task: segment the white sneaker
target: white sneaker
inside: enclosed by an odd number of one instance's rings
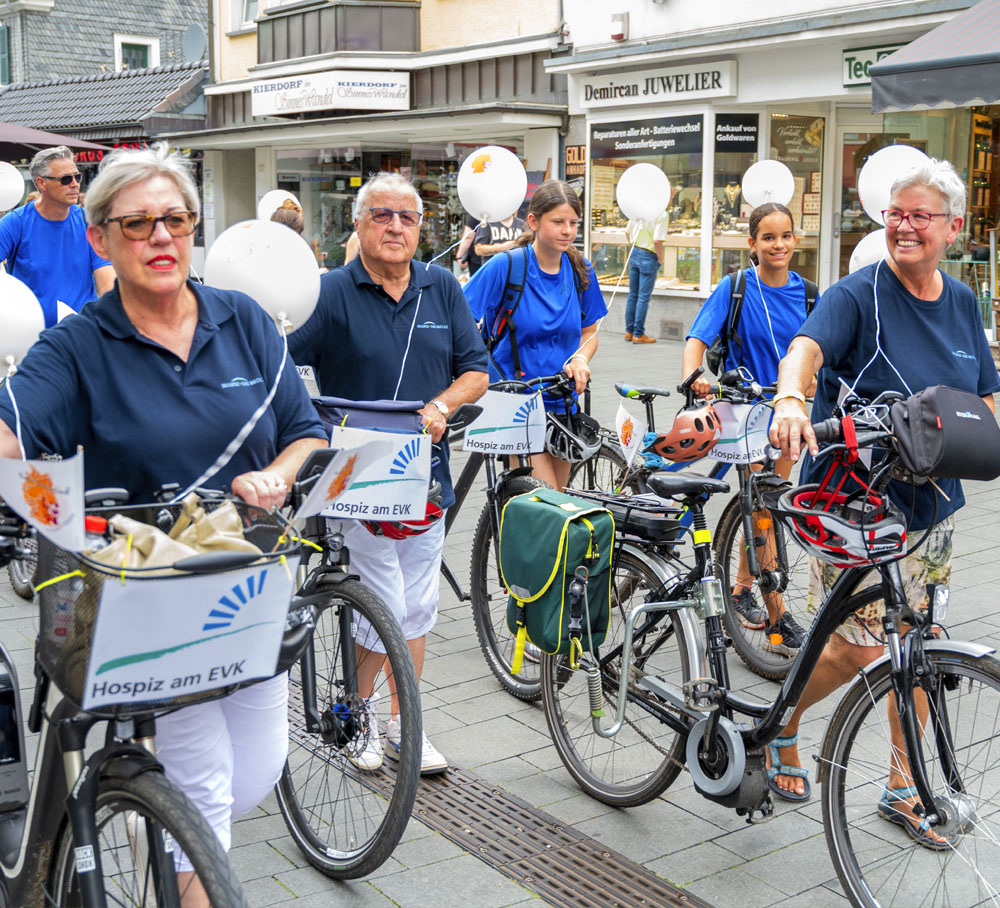
[[[426,775],[442,773],[448,770],[448,762],[432,744],[424,732],[422,741],[421,764],[421,774]],[[386,748],[385,753],[390,759],[398,760],[401,746],[401,730],[398,715],[393,719],[388,721],[386,727]]]
[[[375,772],[382,767],[384,753],[383,746],[379,736],[377,712],[379,697],[376,693],[366,701],[366,724],[359,736],[347,744],[344,750],[347,758],[355,767],[366,772]]]

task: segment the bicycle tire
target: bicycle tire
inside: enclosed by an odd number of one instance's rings
[[[624,457],[612,443],[604,442],[594,456],[588,460],[573,464],[567,481],[566,490],[570,492],[574,489],[583,490],[594,490],[622,495],[634,495],[646,491],[642,469],[630,472]]]
[[[676,778],[683,764],[687,736],[672,730],[642,705],[651,702],[666,710],[667,705],[633,683],[626,706],[624,726],[614,738],[606,739],[593,732],[587,673],[595,657],[585,652],[577,671],[570,669],[567,656],[542,656],[541,687],[545,717],[554,744],[568,772],[589,796],[615,807],[635,807],[657,798]],[[644,674],[660,675],[680,687],[687,680],[686,661],[687,644],[674,612],[667,612],[643,638],[634,638],[630,676],[635,682]],[[606,641],[598,650],[598,656],[623,643],[625,619],[629,612],[661,587],[657,575],[645,562],[626,551],[619,554],[612,580],[611,617]],[[601,671],[606,728],[613,722],[616,714],[620,656]]]
[[[823,820],[830,854],[841,883],[854,906],[897,908],[996,904],[1000,885],[1000,773],[989,771],[995,762],[993,742],[1000,736],[1000,662],[991,657],[975,658],[959,650],[927,651],[927,678],[937,682],[937,692],[927,698],[928,717],[921,743],[925,765],[935,799],[949,792],[931,727],[937,728],[941,717],[947,717],[957,767],[965,792],[964,807],[973,811],[967,822],[953,825],[954,846],[942,851],[929,851],[876,811],[887,779],[890,744],[886,711],[892,684],[890,663],[882,663],[854,683],[836,709],[823,744],[821,762]],[[950,830],[934,827],[940,835]]]
[[[342,747],[325,743],[321,733],[307,731],[303,701],[302,660],[290,670],[289,726],[290,730],[289,756],[276,789],[277,803],[291,835],[309,863],[331,879],[352,879],[372,873],[393,853],[411,815],[420,773],[422,730],[418,684],[408,646],[396,618],[378,596],[354,578],[320,587],[330,595],[330,605],[319,615],[311,644],[315,662],[317,712],[321,715],[339,702],[362,718],[355,736]],[[348,755],[363,749],[376,729],[371,728],[361,699],[346,687],[339,614],[345,607],[353,610],[355,627],[359,615],[365,619],[381,645],[396,683],[400,709],[401,747],[394,780],[383,772],[365,772],[352,765]],[[388,718],[390,694],[384,667],[375,681],[383,718]],[[358,659],[377,658],[369,646],[356,655]]]
[[[483,655],[492,673],[506,691],[516,698],[525,701],[537,701],[541,695],[538,678],[538,658],[531,649],[524,659],[521,674],[515,675],[512,670],[515,641],[506,624],[508,594],[500,577],[496,544],[489,501],[482,510],[475,532],[470,565],[470,577],[472,612],[476,632]],[[498,495],[501,512],[504,505],[510,498],[548,486],[543,482],[527,475],[506,478],[501,482]]]
[[[37,540],[32,537],[24,540],[21,544],[25,556],[11,561],[7,567],[9,580],[14,591],[20,598],[30,601],[34,595],[34,588],[38,582]]]
[[[796,654],[768,652],[769,640],[765,623],[758,627],[749,627],[736,610],[731,595],[739,570],[741,549],[743,545],[743,522],[738,495],[726,505],[713,538],[713,546],[716,563],[721,573],[726,608],[723,617],[725,629],[742,661],[756,674],[767,679],[781,681],[787,675]],[[788,583],[781,596],[785,607],[806,631],[813,619],[806,608],[809,583],[809,559],[807,553],[785,536]],[[754,603],[766,608],[764,597],[759,590],[758,580],[754,578],[751,588]],[[771,519],[775,532],[783,532],[777,522]]]
[[[239,907],[247,904],[241,885],[230,867],[227,856],[218,839],[193,803],[159,771],[147,771],[130,778],[105,777],[100,780],[95,809],[101,865],[108,904],[170,908],[177,890],[171,878],[172,893],[155,884],[162,874],[174,874],[174,856],[167,851],[172,840],[188,857],[212,905]],[[80,900],[72,832],[67,819],[57,841],[50,883],[50,894],[56,906],[80,906]],[[149,856],[162,853],[164,859],[159,868]],[[136,818],[146,819],[145,827],[135,822]],[[162,848],[152,848],[154,842]]]

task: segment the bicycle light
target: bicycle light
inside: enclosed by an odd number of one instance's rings
[[[930,623],[943,622],[946,616],[950,599],[950,587],[940,584],[927,584],[928,608]]]

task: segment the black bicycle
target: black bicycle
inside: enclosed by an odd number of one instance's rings
[[[867,564],[844,571],[820,609],[804,646],[772,704],[752,701],[732,691],[726,663],[725,591],[716,573],[704,510],[704,497],[729,491],[724,482],[695,474],[661,473],[649,478],[654,492],[691,510],[697,536],[689,564],[677,558],[678,516],[629,499],[592,493],[616,511],[619,534],[613,567],[611,622],[605,644],[583,656],[575,670],[563,656],[543,656],[541,670],[543,703],[550,733],[566,769],[590,796],[619,807],[643,804],[665,791],[685,765],[699,793],[755,821],[772,815],[763,748],[779,736],[831,633],[856,610],[882,603],[888,653],[861,672],[833,713],[818,760],[824,826],[831,858],[850,901],[857,906],[974,905],[1000,903],[1000,775],[994,757],[1000,729],[1000,666],[989,646],[949,639],[941,627],[948,597],[946,588],[930,586],[927,613],[911,610],[906,603],[897,559],[905,554],[904,525],[876,504],[898,468],[887,407],[858,407],[843,421],[855,430],[824,451],[849,462],[860,446],[882,445],[884,457],[873,470],[868,497],[818,499],[815,486],[787,491],[774,508],[780,519],[802,520],[797,533],[868,554]],[[840,420],[817,427],[817,437],[830,441],[842,437]],[[828,518],[845,532],[853,523],[861,532],[849,540],[824,525]],[[890,768],[911,784],[891,791],[887,787]]]

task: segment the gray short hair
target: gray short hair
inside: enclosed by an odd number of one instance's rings
[[[966,187],[949,161],[930,158],[913,170],[905,173],[892,183],[890,198],[911,187],[922,186],[933,189],[940,193],[943,199],[947,213],[951,218],[964,217],[966,210]]]
[[[159,176],[166,176],[175,182],[188,209],[197,213],[200,209],[198,193],[187,160],[178,153],[171,153],[166,143],[159,143],[151,148],[136,150],[122,148],[116,149],[103,159],[98,175],[87,188],[85,205],[88,222],[92,225],[101,225],[108,219],[116,194],[127,186]]]
[[[37,152],[30,163],[29,171],[33,182],[37,177],[48,177],[51,165],[54,161],[62,159],[74,160],[74,154],[68,146],[63,145],[44,149]]]
[[[361,219],[368,207],[368,200],[374,194],[385,192],[407,192],[414,196],[417,211],[423,214],[423,202],[414,185],[399,173],[379,172],[370,176],[368,180],[358,192],[353,208],[353,217],[355,222]]]

